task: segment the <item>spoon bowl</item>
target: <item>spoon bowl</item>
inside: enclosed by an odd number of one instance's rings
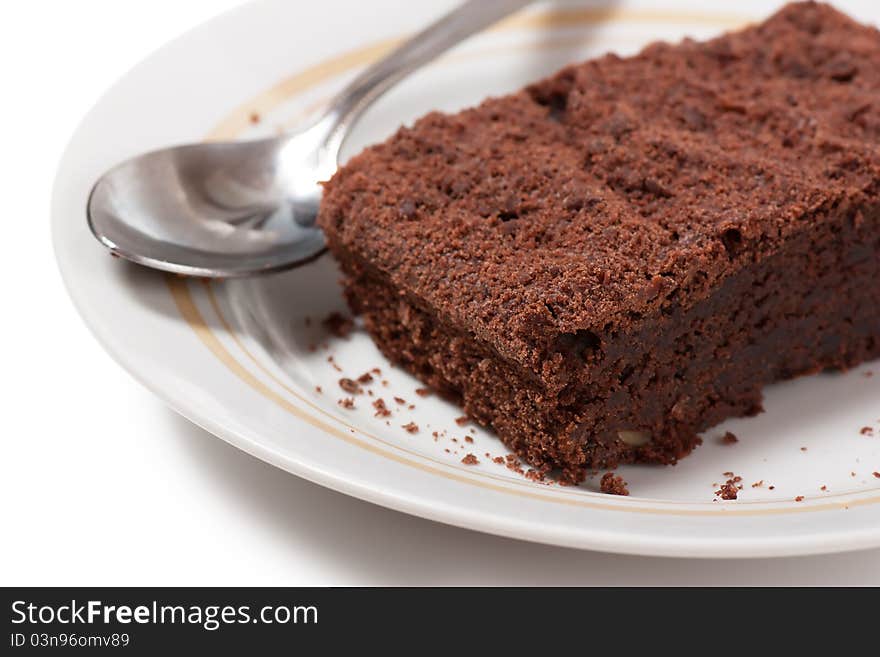
[[[324,134],[319,123],[311,128],[291,137],[239,142],[194,144],[153,151],[124,162],[107,172],[92,189],[87,208],[88,221],[93,234],[114,253],[137,263],[181,274],[211,277],[234,277],[276,271],[308,262],[324,251],[324,236],[315,223],[321,195],[320,182],[330,177],[336,164],[334,156],[328,156],[321,145]]]

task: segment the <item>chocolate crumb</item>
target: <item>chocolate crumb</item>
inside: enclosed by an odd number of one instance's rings
[[[378,417],[387,417],[391,415],[391,411],[387,407],[384,400],[381,398],[377,398],[372,404],[372,405],[376,411],[375,416]]]
[[[261,117],[259,113],[255,112],[251,112],[249,116],[249,120],[252,125],[255,125],[260,123],[261,121]]]
[[[355,407],[354,398],[344,398],[337,401],[339,405],[346,409],[354,409]]]
[[[795,502],[801,502],[804,500],[804,496],[800,495],[798,497],[797,495],[794,499]]]
[[[399,397],[395,397],[393,398],[396,403],[400,405],[405,405],[406,403],[405,399]]]
[[[625,496],[629,495],[627,484],[622,477],[611,472],[607,472],[603,476],[600,482],[600,492],[607,494]]]
[[[361,394],[362,390],[358,383],[353,380],[349,378],[341,378],[338,382],[341,389],[350,394],[354,395]]]
[[[545,478],[545,472],[541,470],[531,468],[525,473],[525,477],[530,480],[536,482],[543,482]],[[627,483],[623,482],[624,490]],[[625,495],[628,495],[628,491],[626,491]]]
[[[506,467],[510,470],[518,474],[524,474],[524,470],[521,466],[521,461],[513,454],[508,454],[505,458],[506,463]]]
[[[808,448],[806,447],[802,447],[801,446],[800,451],[804,452],[808,451]]]
[[[871,474],[876,478],[880,478],[880,472],[875,471]]]
[[[719,490],[715,491],[715,495],[719,497],[723,500],[736,500],[738,497],[738,492],[743,489],[743,485],[739,485],[742,480],[741,476],[737,476],[732,472],[725,472],[724,475],[728,477],[727,481],[719,487]]]
[[[756,488],[761,487],[764,485],[764,481],[763,480],[759,480],[759,481],[752,483],[751,486],[752,488]]]
[[[732,445],[739,442],[737,436],[731,432],[727,431],[721,439],[721,443],[725,445]]]
[[[412,434],[417,433],[419,429],[418,425],[414,422],[410,422],[405,425],[401,425],[406,431]]]
[[[456,424],[460,426],[463,426],[469,422],[469,418],[466,416],[460,416],[455,419]]]
[[[874,431],[872,427],[867,426],[860,428],[860,434],[866,436],[872,436],[874,435]]]
[[[418,396],[425,397],[429,396],[431,394],[431,390],[428,388],[421,387],[423,388],[418,388],[414,391]]]
[[[773,485],[772,485],[767,488],[770,490],[775,490],[775,486]]]
[[[464,439],[467,443],[473,443],[474,441],[472,437],[470,436],[465,436]]]
[[[315,386],[315,391],[320,394],[322,393],[322,387],[318,385],[319,386]]]
[[[728,482],[723,484],[720,488],[715,494],[724,500],[736,500],[738,495],[738,489],[732,482]]]
[[[469,453],[461,459],[461,462],[466,465],[475,465],[479,464],[479,461],[475,455]]]
[[[336,363],[334,358],[331,354],[327,359],[327,362],[331,364],[331,365],[336,371],[341,372],[343,371],[341,367]]]
[[[826,491],[828,490],[827,485],[822,485],[820,488],[821,491]]]
[[[362,384],[367,384],[373,382],[373,377],[370,372],[366,372],[358,377],[357,381]]]
[[[352,320],[338,312],[332,312],[322,321],[322,325],[332,334],[337,337],[342,338],[348,337],[354,328],[354,324]]]
[[[493,462],[500,465],[504,463],[504,458],[500,456],[497,456],[492,459]]]

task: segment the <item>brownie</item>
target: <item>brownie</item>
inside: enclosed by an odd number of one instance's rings
[[[319,222],[343,271],[346,298],[385,355],[461,405],[472,419],[491,429],[530,464],[576,482],[589,471],[631,462],[673,463],[700,443],[698,433],[728,418],[759,413],[765,384],[827,369],[850,367],[880,353],[880,34],[823,4],[790,4],[763,23],[706,42],[656,43],[628,59],[610,55],[569,67],[518,92],[454,114],[432,113],[351,159],[326,185]]]

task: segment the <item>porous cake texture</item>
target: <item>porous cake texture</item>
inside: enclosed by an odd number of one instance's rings
[[[460,403],[470,417],[489,428],[533,466],[577,482],[589,471],[628,462],[674,463],[699,443],[698,433],[727,418],[760,412],[764,384],[829,368],[845,368],[880,355],[880,35],[821,3],[791,4],[761,24],[703,43],[653,44],[634,57],[607,56],[569,67],[521,91],[455,114],[432,113],[350,160],[326,186],[319,222],[344,273],[346,298],[385,355]]]

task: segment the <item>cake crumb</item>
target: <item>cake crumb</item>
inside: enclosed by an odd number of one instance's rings
[[[387,417],[391,415],[391,411],[387,407],[385,402],[382,398],[378,398],[371,404],[377,412],[373,415],[376,417]]]
[[[524,474],[520,459],[513,454],[508,454],[505,458],[506,464],[505,464],[508,469],[520,475]]]
[[[738,496],[738,489],[732,482],[728,481],[719,488],[714,494],[724,500],[736,500]]]
[[[807,452],[808,450],[808,448],[806,447],[800,447],[800,451],[803,452]]]
[[[880,479],[880,472],[875,471],[871,473],[876,478]]]
[[[332,312],[322,321],[322,325],[333,335],[340,338],[348,338],[354,327],[354,321],[338,312]]]
[[[333,356],[331,355],[327,357],[327,362],[331,364],[331,365],[337,372],[341,372],[343,371],[341,367],[337,364]]]
[[[370,372],[366,372],[358,377],[357,381],[362,384],[368,384],[373,382],[373,377]]]
[[[803,495],[799,495],[794,498],[795,503],[796,502],[801,502],[804,500],[804,496]]]
[[[734,433],[727,431],[721,439],[721,443],[725,445],[732,445],[739,442],[738,438]]]
[[[315,386],[315,391],[319,394],[323,393],[322,392],[322,388],[320,385],[316,385],[318,386]]]
[[[828,491],[827,485],[822,485],[820,488],[821,491],[826,492]]]
[[[873,428],[869,426],[865,426],[860,429],[860,434],[864,436],[873,436],[874,432]]]
[[[480,463],[476,456],[469,452],[466,456],[461,459],[461,462],[466,465],[476,465]]]
[[[627,484],[622,477],[611,472],[607,472],[603,476],[600,482],[600,490],[602,493],[614,495],[625,496],[629,495]]]
[[[338,382],[341,389],[350,394],[355,395],[361,394],[362,389],[358,383],[353,380],[349,378],[341,378]]]
[[[256,125],[260,123],[261,121],[261,115],[257,112],[251,112],[249,116],[249,120],[252,125]]]
[[[469,418],[466,416],[460,416],[455,419],[455,423],[459,426],[463,426],[469,422]]]
[[[401,425],[407,432],[413,434],[418,432],[419,428],[416,423],[411,421],[405,425]]]
[[[763,479],[758,481],[751,484],[751,488],[756,488],[763,487],[764,483]]]
[[[422,397],[426,397],[430,395],[432,391],[428,388],[422,387],[416,389],[415,392],[418,396]]]
[[[504,463],[505,459],[501,456],[496,456],[491,460],[495,463],[500,465]]]
[[[546,470],[542,469],[537,469],[531,468],[525,473],[525,477],[531,481],[536,482],[544,482],[545,478]],[[626,490],[626,482],[623,482],[623,486],[625,491],[622,495],[626,495],[630,494]]]
[[[342,407],[346,409],[354,409],[355,407],[354,398],[343,398],[338,400],[338,404]]]
[[[398,397],[394,396],[396,397],[393,398],[396,403],[400,405],[405,405],[406,403],[405,399]]]
[[[465,436],[464,439],[467,443],[473,443],[474,441],[474,439],[470,436]]]
[[[743,486],[741,485],[742,477],[736,475],[732,472],[725,472],[724,475],[729,478],[719,488],[714,494],[724,500],[736,500],[738,497],[738,492],[742,490]]]

